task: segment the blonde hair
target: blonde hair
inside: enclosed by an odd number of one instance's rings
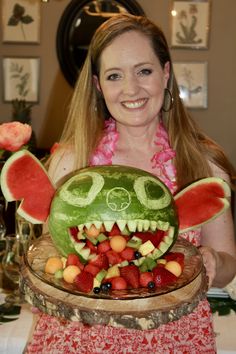
[[[168,133],[171,146],[176,152],[175,164],[177,171],[177,179],[179,187],[198,179],[212,174],[209,164],[210,160],[224,170],[232,179],[234,172],[233,167],[227,159],[222,150],[214,141],[210,139],[202,132],[186,110],[179,96],[179,89],[173,72],[171,56],[170,55],[167,42],[161,29],[145,17],[135,16],[128,14],[119,14],[109,19],[100,26],[95,33],[90,44],[87,56],[76,85],[71,103],[67,122],[64,128],[61,140],[61,143],[72,148],[75,155],[75,169],[87,166],[89,163],[89,158],[96,147],[102,135],[104,126],[104,120],[107,116],[107,111],[105,103],[93,81],[93,75],[99,76],[100,64],[100,58],[103,51],[116,37],[128,31],[138,31],[149,38],[151,44],[163,68],[166,62],[170,62],[171,73],[168,85],[173,97],[173,108],[168,112],[163,114],[163,119]]]

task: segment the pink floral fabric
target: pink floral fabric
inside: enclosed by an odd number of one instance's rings
[[[183,316],[180,320],[163,325],[156,329],[143,331],[139,330],[119,328],[99,325],[90,327],[77,322],[71,322],[43,314],[41,314],[31,342],[28,346],[27,353],[37,353],[54,354],[58,353],[101,354],[182,354],[201,354],[199,353],[211,354],[216,353],[215,342],[210,307],[207,300],[203,300],[191,314],[187,316]],[[172,160],[176,153],[170,148],[167,134],[162,123],[160,123],[157,130],[156,139],[156,143],[161,149],[150,159],[153,163],[153,170],[156,175],[163,180],[173,193],[177,187],[175,177],[175,170]],[[104,135],[100,143],[91,160],[91,165],[112,164],[112,159],[115,149],[116,143],[119,137],[115,127],[115,121],[111,119],[106,123]],[[182,236],[189,240],[197,247],[200,243],[200,230],[186,233]]]
[[[112,164],[112,157],[114,153],[117,140],[118,140],[119,136],[118,131],[117,133],[116,128],[115,121],[112,119],[107,120],[109,121],[105,121],[105,131],[103,136],[99,144],[92,157],[91,156],[90,164],[91,166],[98,165],[108,165]]]

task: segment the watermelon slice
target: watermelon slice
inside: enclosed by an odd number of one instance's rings
[[[20,215],[29,221],[34,224],[39,224],[45,222],[50,212],[50,205],[56,189],[49,179],[46,171],[38,159],[27,150],[20,150],[12,155],[5,163],[1,172],[1,187],[3,195],[8,202],[13,201],[22,200],[17,211],[19,215]]]
[[[178,193],[174,198],[178,213],[179,221],[179,233],[181,233],[194,229],[215,218],[231,205],[227,198],[232,194],[229,186],[223,179],[215,177],[209,177],[196,181]]]

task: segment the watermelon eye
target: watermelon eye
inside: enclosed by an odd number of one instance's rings
[[[62,200],[73,206],[82,207],[86,206],[91,204],[102,189],[104,185],[104,178],[99,174],[95,172],[84,172],[69,179],[69,181],[65,183],[63,188],[60,192],[59,195]],[[89,190],[88,187],[86,187],[89,186]]]
[[[150,209],[159,210],[157,209],[162,209],[170,205],[171,201],[171,197],[170,193],[166,187],[160,182],[156,179],[151,177],[146,176],[142,176],[142,177],[137,178],[134,183],[134,189],[136,193],[137,197],[141,204]]]

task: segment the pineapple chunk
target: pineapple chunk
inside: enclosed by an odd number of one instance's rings
[[[118,265],[115,265],[111,267],[107,270],[107,273],[105,277],[107,280],[107,278],[111,278],[120,276],[120,271]]]
[[[144,256],[145,256],[152,252],[155,248],[155,247],[151,241],[149,240],[148,240],[139,247],[139,251],[143,257]]]
[[[95,277],[93,281],[93,288],[98,287],[102,286],[101,285],[101,281],[100,281]]]

